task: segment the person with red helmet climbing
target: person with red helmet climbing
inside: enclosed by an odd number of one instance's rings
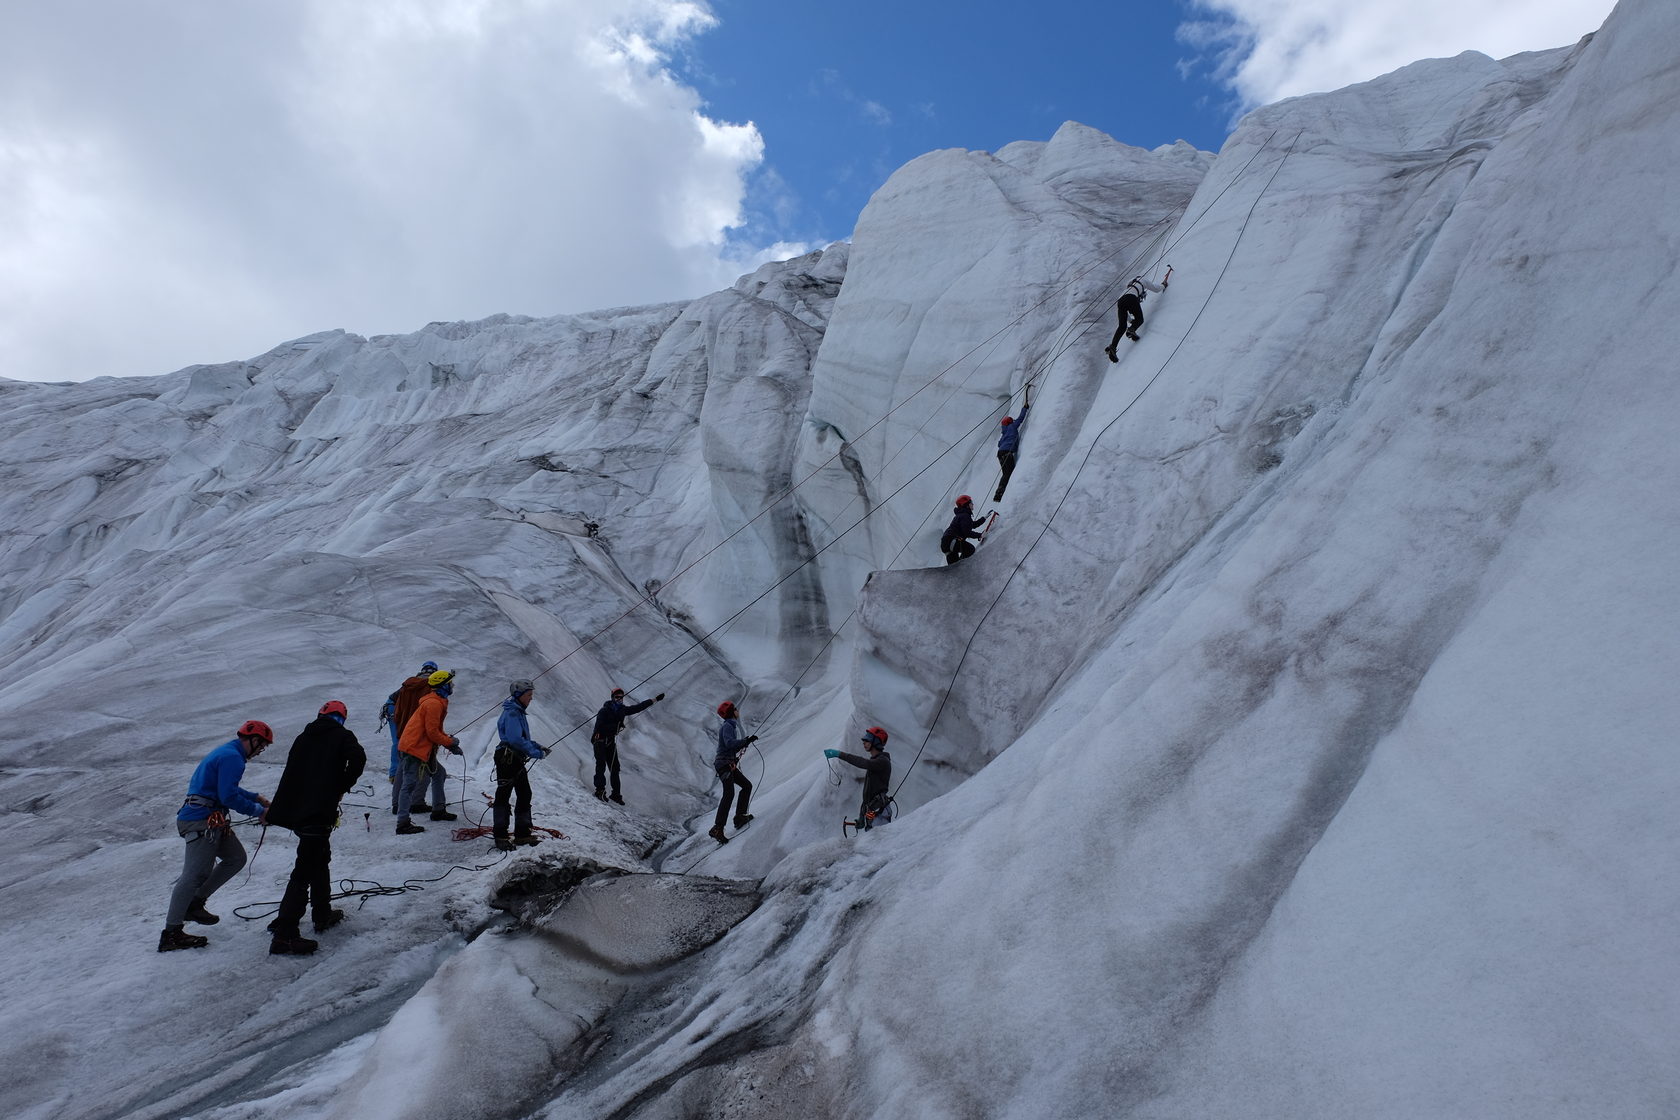
[[[499,740],[494,756],[496,791],[493,803],[493,833],[495,848],[510,852],[516,845],[529,846],[540,842],[532,830],[531,792],[526,759],[536,760],[545,757],[549,751],[530,737],[527,709],[534,696],[534,682],[528,678],[510,682],[508,699],[504,700],[497,725]],[[509,837],[510,799],[512,803],[513,835]]]
[[[415,711],[403,727],[398,747],[402,754],[403,778],[398,807],[397,834],[408,835],[425,831],[423,826],[413,824],[411,814],[437,764],[437,753],[440,747],[458,755],[462,754],[458,739],[443,729],[455,672],[441,669],[428,676],[429,692],[421,698]],[[431,807],[431,819],[449,821],[457,818],[440,802]]]
[[[1002,418],[997,454],[1001,471],[1001,477],[994,495],[993,501],[1001,501],[1016,464],[1021,430],[1030,412],[1030,382],[1025,388],[1022,410],[1017,417],[1006,416]]]
[[[1167,288],[1170,278],[1170,274],[1159,286],[1139,275],[1129,282],[1126,290],[1117,301],[1118,326],[1105,352],[1111,362],[1118,362],[1117,346],[1122,336],[1138,341],[1137,329],[1143,325],[1144,319],[1141,302],[1149,292],[1161,293]]]
[[[366,764],[366,755],[355,735],[345,725],[348,713],[345,703],[330,699],[294,741],[267,815],[267,823],[290,829],[299,838],[295,862],[277,914],[267,927],[272,935],[270,954],[306,955],[315,951],[319,943],[301,935],[300,924],[306,909],[311,911],[315,932],[322,932],[344,920],[344,912],[332,907],[330,836],[338,821],[340,800],[355,784]]]
[[[757,741],[757,735],[742,737],[739,721],[739,712],[734,702],[726,700],[718,706],[717,713],[722,720],[714,762],[714,769],[722,782],[722,791],[714,825],[707,834],[721,844],[727,842],[724,830],[736,789],[740,790],[739,800],[735,807],[734,826],[738,831],[754,818],[748,810],[753,785],[739,770],[739,759],[749,745]]]
[[[879,819],[890,801],[891,758],[884,748],[888,738],[888,732],[877,725],[866,729],[862,737],[866,758],[833,749],[824,750],[825,757],[842,761],[865,771],[861,805],[856,824],[859,830],[866,831]]]
[[[665,699],[663,691],[647,701],[632,705],[624,703],[625,691],[621,688],[614,688],[609,699],[598,712],[591,737],[596,766],[593,781],[595,797],[607,801],[607,772],[611,774],[611,800],[621,805],[625,804],[621,789],[619,757],[616,740],[628,716],[645,710],[655,702]]]
[[[956,499],[953,518],[941,538],[941,548],[945,555],[947,564],[953,564],[974,554],[975,548],[968,542],[970,538],[980,538],[984,519],[973,516],[973,499],[964,493]]]
[[[248,856],[232,828],[230,812],[264,818],[270,799],[240,787],[247,762],[261,753],[274,739],[270,726],[259,720],[246,720],[233,739],[215,748],[198,764],[189,782],[188,794],[176,817],[177,833],[186,840],[183,870],[174,885],[158,952],[207,946],[208,938],[184,932],[185,920],[209,926],[221,920],[205,908],[209,898],[244,867]]]

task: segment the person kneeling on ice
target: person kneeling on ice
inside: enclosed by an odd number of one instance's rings
[[[866,729],[862,738],[867,758],[832,749],[824,750],[825,757],[843,761],[865,771],[861,806],[856,826],[861,830],[869,830],[877,818],[885,811],[890,799],[891,759],[884,747],[889,735],[884,729],[877,726]]]
[[[331,700],[322,706],[317,716],[294,741],[265,821],[292,830],[298,837],[297,857],[277,914],[268,927],[272,935],[270,954],[307,955],[319,948],[315,940],[303,937],[299,927],[306,909],[311,910],[315,932],[322,932],[344,920],[344,912],[332,907],[330,836],[338,821],[340,800],[354,786],[366,766],[366,755],[355,735],[345,725],[348,709],[342,701]]]
[[[722,782],[722,791],[714,825],[707,834],[720,843],[727,843],[724,828],[737,786],[741,789],[733,822],[738,831],[752,820],[754,816],[748,811],[753,785],[739,770],[738,763],[746,748],[757,740],[756,735],[743,738],[740,733],[739,712],[734,703],[726,700],[719,705],[717,712],[723,721],[719,731],[717,751],[714,760],[714,768]]]
[[[261,753],[273,740],[273,730],[261,720],[249,720],[240,726],[235,738],[207,753],[190,778],[188,794],[175,820],[178,832],[186,841],[183,870],[175,883],[158,952],[207,946],[208,938],[183,932],[185,920],[208,926],[221,920],[205,908],[209,897],[243,868],[248,858],[228,819],[230,810],[265,819],[269,799],[240,787],[247,762]]]
[[[535,845],[541,841],[533,835],[530,803],[531,791],[525,759],[542,759],[549,752],[530,738],[527,709],[534,695],[534,683],[527,678],[510,683],[510,696],[503,703],[497,726],[500,741],[494,753],[494,761],[497,787],[493,805],[493,830],[495,847],[508,852],[518,845]],[[516,798],[513,809],[514,835],[509,838],[510,795]]]
[[[399,798],[396,834],[407,835],[425,831],[423,826],[414,825],[411,819],[412,805],[418,800],[437,764],[437,749],[444,748],[458,755],[462,754],[458,739],[443,730],[454,674],[452,670],[438,670],[428,677],[429,692],[421,698],[415,712],[403,727],[399,745],[403,758],[403,780]],[[432,806],[431,819],[447,821],[457,819],[442,803]]]
[[[1141,301],[1147,297],[1148,292],[1162,293],[1168,286],[1168,279],[1157,285],[1141,277],[1135,277],[1129,282],[1126,292],[1119,297],[1117,304],[1118,326],[1105,352],[1111,362],[1118,362],[1117,346],[1122,336],[1138,342],[1139,338],[1136,332],[1144,323]]]
[[[624,703],[625,691],[621,688],[613,688],[610,699],[598,711],[591,738],[596,766],[593,779],[594,793],[598,799],[607,800],[607,774],[610,769],[612,791],[610,799],[620,805],[625,804],[621,789],[620,768],[616,737],[622,730],[627,717],[645,710],[655,702],[665,699],[663,691],[650,699],[634,705]]]
[[[953,564],[974,554],[976,548],[968,542],[968,538],[977,538],[983,535],[981,531],[983,519],[973,516],[972,498],[964,493],[956,499],[953,519],[941,537],[941,548],[945,555],[947,564]]]

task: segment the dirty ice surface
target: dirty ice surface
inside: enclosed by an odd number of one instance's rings
[[[1680,212],[1671,203],[1680,150],[1680,8],[1627,0],[1589,41],[1499,62],[1471,53],[1251,113],[1216,157],[1180,146],[1142,152],[1070,122],[1049,142],[927,154],[893,176],[842,243],[690,302],[546,319],[498,318],[370,339],[328,330],[242,363],[57,387],[1,381],[0,779],[9,991],[0,1018],[0,1114],[21,1117],[1186,1117],[1664,1117],[1679,1113],[1680,762],[1676,762],[1680,444]],[[271,793],[291,739],[327,697],[344,698],[373,761],[333,840],[338,876],[425,889],[357,898],[314,958],[268,957],[259,904],[279,897],[295,842],[278,830],[215,900],[207,950],[153,952],[181,844],[169,823],[197,758],[252,716],[281,732],[245,785]],[[428,820],[422,836],[392,834],[377,703],[426,657],[458,669],[450,802],[476,824],[492,786],[493,715],[511,678],[539,675],[531,729],[556,752],[531,768],[538,824],[566,834],[507,856]],[[717,791],[710,765],[721,699],[744,711],[755,821],[721,849],[705,837]],[[873,723],[889,729],[899,821],[848,841],[860,772],[822,759]],[[657,702],[620,735],[626,807],[592,798],[588,723],[614,684]],[[936,546],[958,492],[1001,514],[976,557],[947,568]],[[1173,273],[1113,365],[1101,353],[1126,279]],[[995,437],[1031,378],[1034,406],[1006,499],[993,503]]]

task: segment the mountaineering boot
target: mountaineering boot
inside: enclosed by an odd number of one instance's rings
[[[998,502],[1002,501],[1003,491],[1000,487],[994,494],[993,502]]]
[[[596,798],[604,801],[607,800],[607,795],[604,788],[597,788],[593,791]]]
[[[450,812],[445,809],[439,808],[431,811],[430,818],[435,821],[453,821],[457,819],[457,815]]]
[[[609,800],[620,805],[625,805],[625,801],[621,794],[615,791],[610,796]]]
[[[205,947],[209,944],[208,939],[203,936],[185,933],[183,929],[178,927],[166,927],[161,934],[158,947],[159,952]]]
[[[497,850],[504,851],[513,851],[515,847],[514,842],[509,838],[504,836],[494,837],[494,845]]]
[[[519,846],[535,846],[541,843],[541,839],[533,835],[514,836],[513,843]]]
[[[406,835],[420,833],[426,831],[424,827],[410,822],[400,822],[395,829],[395,833],[399,835]]]
[[[714,826],[708,831],[707,835],[715,840],[720,844],[726,844],[728,840],[723,831],[721,826]]]
[[[1126,331],[1126,337],[1134,341],[1140,341],[1138,334],[1133,330]]]
[[[749,813],[735,816],[733,820],[734,827],[738,830],[754,819],[754,814]]]
[[[195,898],[184,915],[186,920],[203,925],[211,925],[219,923],[219,916],[209,912],[205,907],[205,900],[201,898]]]
[[[346,916],[343,910],[333,909],[323,916],[317,916],[313,922],[314,932],[321,933],[343,922]]]
[[[411,804],[411,813],[416,814],[432,812],[432,807],[426,801],[422,801]]]
[[[1118,363],[1118,355],[1115,347],[1112,346],[1104,349],[1106,350],[1104,351],[1111,363]]]
[[[319,943],[315,940],[296,935],[274,934],[269,951],[271,955],[310,955],[318,949]]]

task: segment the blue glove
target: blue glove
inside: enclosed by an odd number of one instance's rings
[[[825,749],[824,754],[825,758],[830,759],[837,758],[840,753],[837,749]]]

